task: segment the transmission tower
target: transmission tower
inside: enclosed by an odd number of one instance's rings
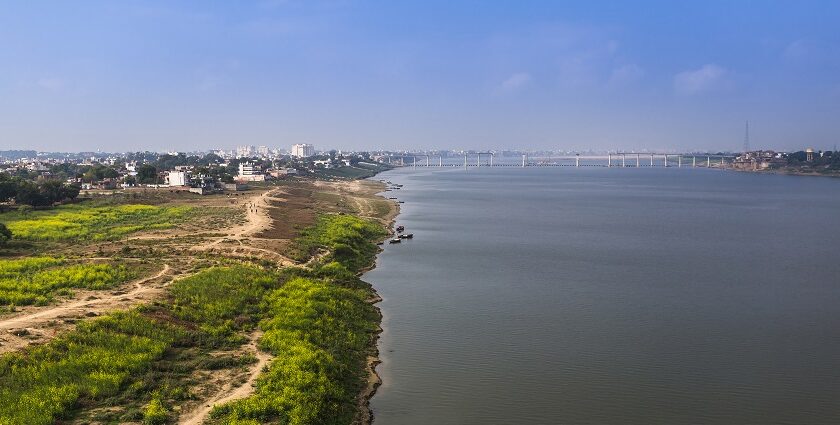
[[[746,124],[745,131],[745,135],[743,149],[745,153],[750,151],[749,136],[749,122],[747,119]]]

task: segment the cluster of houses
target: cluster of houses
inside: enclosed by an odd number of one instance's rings
[[[733,167],[737,169],[750,170],[762,170],[785,165],[787,161],[785,153],[777,152],[770,150],[761,150],[755,151],[744,152],[736,157],[733,163]]]
[[[257,182],[316,172],[320,169],[348,167],[355,161],[368,158],[356,153],[326,152],[316,153],[312,144],[297,144],[292,146],[291,153],[286,154],[279,150],[264,147],[240,146],[234,151],[214,151],[216,159],[207,161],[204,153],[181,154],[176,152],[163,154],[145,153],[108,154],[98,153],[76,154],[38,153],[32,151],[10,151],[0,152],[0,171],[29,178],[61,178],[78,185],[84,190],[100,190],[127,189],[139,187],[185,190],[201,194],[227,190],[238,190],[248,183]],[[17,153],[17,157],[3,156],[5,153]],[[172,165],[172,162],[188,163],[193,165]],[[195,160],[205,158],[200,164]],[[28,152],[24,157],[19,152]]]

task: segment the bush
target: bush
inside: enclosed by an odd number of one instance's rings
[[[168,413],[162,402],[159,394],[155,394],[150,402],[145,409],[143,415],[143,425],[161,425],[166,423],[168,419]]]
[[[12,237],[12,232],[8,229],[6,225],[2,223],[0,223],[0,246],[5,245]]]

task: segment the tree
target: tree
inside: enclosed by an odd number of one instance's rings
[[[149,164],[143,164],[137,168],[137,180],[142,184],[153,184],[157,182],[157,168]]]
[[[9,174],[5,173],[0,173],[0,202],[4,202],[9,200],[15,198],[17,191],[18,182],[12,178]]]
[[[43,194],[39,187],[39,186],[34,183],[27,181],[23,181],[18,187],[17,193],[15,197],[15,202],[18,204],[27,204],[33,206],[47,206],[52,204],[52,201]]]
[[[12,237],[12,232],[7,228],[5,224],[1,223],[0,224],[0,246],[5,245]]]

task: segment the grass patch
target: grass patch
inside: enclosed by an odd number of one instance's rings
[[[335,261],[352,271],[356,272],[372,264],[377,251],[374,241],[385,237],[387,233],[380,223],[350,215],[338,214],[321,215],[314,226],[302,231],[301,236],[294,240],[288,251],[288,255],[297,261],[305,261],[317,253],[321,248],[330,251],[328,256],[323,262]]]
[[[134,312],[126,312],[80,323],[77,329],[42,346],[36,347],[24,353],[6,354],[0,357],[0,422],[23,424],[51,424],[63,417],[80,399],[100,399],[116,394],[131,375],[147,369],[153,361],[163,355],[165,349],[173,343],[181,331],[175,327],[151,319]]]
[[[370,286],[360,280],[356,273],[371,263],[376,252],[375,241],[387,233],[381,224],[347,215],[324,215],[294,243],[300,253],[309,253],[320,248],[330,249],[331,254],[310,269],[286,269],[288,282],[266,294],[260,328],[265,332],[258,345],[276,356],[267,369],[257,380],[257,389],[252,396],[215,407],[211,414],[212,421],[225,424],[278,423],[294,425],[351,423],[357,411],[356,397],[366,383],[366,361],[376,334],[380,317],[375,307],[367,301],[372,294]]]
[[[236,266],[214,267],[203,271],[192,276],[175,282],[170,289],[174,299],[172,307],[173,314],[180,319],[193,323],[199,324],[203,332],[202,336],[209,345],[218,346],[240,344],[244,341],[237,331],[251,328],[256,324],[260,311],[260,302],[268,289],[277,286],[278,276],[253,266],[235,265]]]
[[[183,221],[192,208],[183,206],[166,207],[136,204],[101,207],[79,204],[60,206],[50,210],[34,211],[23,213],[17,211],[4,213],[1,217],[16,238],[30,240],[88,240],[93,241],[114,240],[139,231],[171,228],[177,223]]]
[[[125,266],[119,265],[97,264],[79,264],[67,265],[60,259],[49,257],[36,257],[32,258],[9,260],[0,260],[0,305],[6,306],[13,305],[44,305],[52,301],[55,295],[69,295],[69,289],[106,289],[120,284],[135,276]]]
[[[237,423],[250,420],[260,423],[315,424],[350,423],[356,411],[355,397],[364,381],[364,368],[371,339],[377,330],[378,315],[374,307],[366,302],[368,291],[347,288],[326,280],[297,277],[291,280],[269,294],[266,299],[266,318],[259,324],[265,332],[259,345],[276,356],[265,373],[258,379],[256,393],[250,397],[222,405],[213,410],[212,417],[222,423]]]
[[[44,345],[19,353],[0,355],[0,424],[51,424],[61,420],[92,420],[116,423],[130,422],[167,423],[171,420],[171,405],[190,399],[189,388],[198,383],[192,381],[194,371],[242,367],[255,361],[252,356],[217,357],[208,354],[219,347],[230,348],[238,346],[244,339],[234,337],[238,331],[252,328],[259,318],[261,301],[268,290],[279,287],[278,275],[256,267],[238,265],[208,269],[173,284],[173,297],[166,303],[142,307],[81,322],[76,329]],[[111,405],[120,409],[107,409]]]

